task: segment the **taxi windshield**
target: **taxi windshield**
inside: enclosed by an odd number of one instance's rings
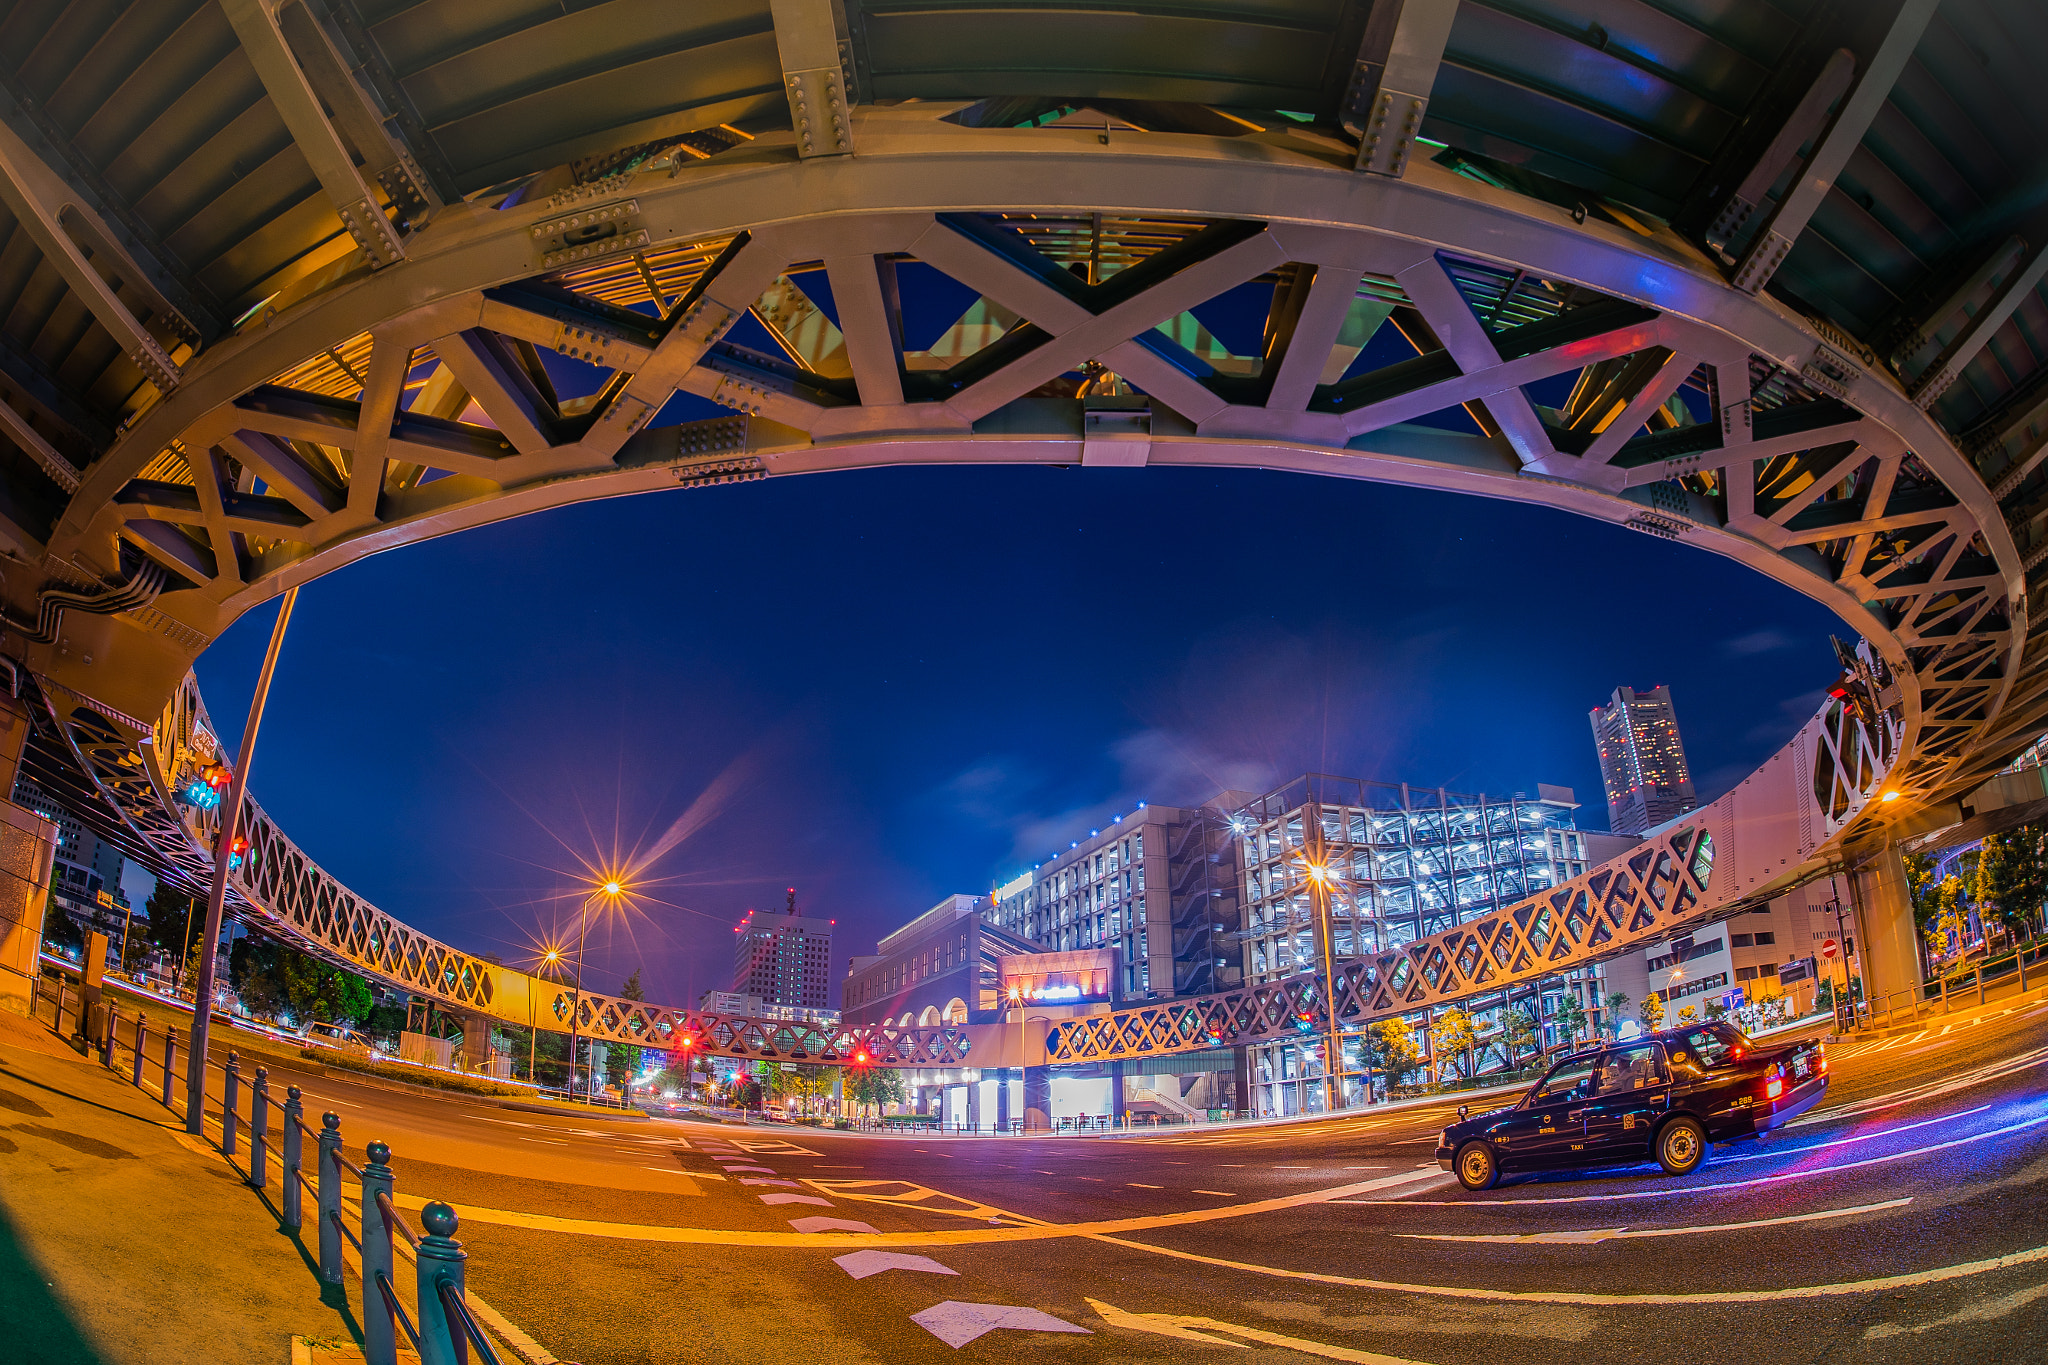
[[[1571,1091],[1591,1094],[1594,1056],[1589,1054],[1576,1058],[1568,1059],[1555,1067],[1530,1090],[1522,1102],[1524,1108],[1562,1097]]]
[[[1755,1049],[1755,1044],[1735,1026],[1725,1022],[1716,1022],[1685,1030],[1679,1040],[1679,1046],[1692,1049],[1703,1065],[1710,1068],[1738,1058]]]

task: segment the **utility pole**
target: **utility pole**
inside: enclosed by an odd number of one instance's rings
[[[203,1136],[205,1085],[210,1018],[210,1004],[215,975],[216,946],[222,923],[231,848],[238,835],[242,805],[247,792],[260,724],[283,640],[299,591],[295,586],[285,593],[271,636],[252,701],[217,838],[209,906],[202,934],[203,950],[196,987],[187,1071],[186,1132]]]
[[[1335,875],[1326,863],[1327,850],[1321,834],[1321,806],[1312,802],[1303,815],[1313,828],[1304,844],[1312,905],[1321,947],[1324,1009],[1326,1015],[1324,1081],[1326,1114],[1338,1111],[1342,1095],[1342,1051],[1334,982],[1334,937],[1331,904],[1331,883]]]

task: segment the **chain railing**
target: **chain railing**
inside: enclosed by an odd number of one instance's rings
[[[207,1066],[220,1077],[220,1150],[232,1163],[246,1144],[246,1184],[260,1194],[266,1190],[273,1160],[280,1174],[280,1225],[294,1236],[302,1231],[305,1192],[312,1191],[316,1207],[319,1279],[330,1286],[345,1283],[344,1240],[358,1255],[365,1365],[398,1365],[400,1331],[423,1365],[468,1365],[472,1346],[483,1365],[504,1365],[466,1300],[466,1253],[455,1237],[460,1220],[448,1204],[431,1201],[420,1211],[425,1234],[417,1233],[397,1210],[390,1146],[374,1139],[364,1148],[368,1165],[358,1166],[343,1154],[339,1115],[323,1112],[317,1130],[307,1127],[300,1087],[289,1086],[281,1107],[272,1100],[266,1067],[256,1066],[252,1081],[244,1087],[239,1053],[230,1049],[224,1062]],[[130,1049],[130,1082],[145,1093],[145,1058],[154,1041],[161,1065],[162,1104],[179,1114],[181,1088],[173,1088],[179,1036],[175,1025],[152,1026],[145,1012],[136,1010],[130,1030],[111,998],[88,1007],[83,984],[59,973],[53,1000],[53,1031],[114,1072],[117,1045]],[[394,1251],[400,1242],[414,1265],[415,1319],[407,1311],[399,1292]],[[357,1185],[356,1226],[351,1227],[344,1201],[345,1177]],[[303,1169],[306,1133],[316,1135],[315,1177]],[[280,1110],[275,1147],[271,1146],[273,1108]]]
[[[2039,984],[2042,959],[2048,952],[2048,943],[2031,938],[2009,952],[1975,963],[1971,972],[1946,975],[1921,985],[1870,997],[1834,1001],[1835,1031],[1844,1035],[1862,1030],[1889,1028],[1902,1022],[1909,1024],[1929,1015],[1949,1015],[1958,1001],[1973,993],[1976,1006],[1987,1002],[1987,985],[2001,985],[2015,977],[2019,996],[2030,990],[2030,967],[2034,984]]]

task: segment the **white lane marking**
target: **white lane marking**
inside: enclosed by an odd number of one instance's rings
[[[1213,1267],[1350,1288],[1360,1288],[1483,1301],[1610,1306],[1648,1306],[1770,1302],[1827,1298],[1919,1287],[2048,1260],[2048,1245],[1987,1259],[1875,1279],[1763,1290],[1707,1291],[1695,1293],[1610,1294],[1560,1291],[1517,1291],[1375,1280],[1238,1262],[1097,1233],[1092,1240]]]
[[[1419,1365],[1404,1359],[1317,1342],[1196,1316],[1174,1314],[1129,1312],[1090,1297],[1085,1300],[1109,1325],[1143,1333],[1249,1350],[1245,1344],[1214,1333],[1225,1333],[1268,1345],[1282,1346],[1300,1353],[1362,1365]]]
[[[817,1196],[776,1192],[760,1194],[758,1198],[766,1205],[804,1204],[829,1208],[834,1206],[829,1200]]]
[[[1155,1190],[1164,1188],[1163,1186],[1152,1184],[1146,1184],[1135,1182],[1127,1182],[1128,1187],[1151,1189]]]
[[[1913,1202],[1911,1196],[1874,1204],[1727,1224],[1647,1229],[1610,1228],[1521,1234],[1394,1234],[1407,1239],[1496,1244],[1556,1244],[1589,1245],[1609,1240],[1651,1238],[1693,1234],[1738,1231],[1857,1215],[1902,1207]]]
[[[1223,1192],[1211,1190],[1199,1189],[1194,1189],[1193,1193],[1218,1197],[1232,1198],[1237,1197],[1233,1192]]]
[[[791,1227],[797,1232],[805,1234],[838,1231],[868,1234],[873,1234],[878,1231],[867,1223],[840,1218],[820,1216],[810,1216],[790,1220]]]
[[[1664,1189],[1608,1193],[1598,1195],[1446,1201],[1339,1199],[1326,1201],[1335,1204],[1395,1206],[1449,1206],[1516,1205],[1521,1206],[1612,1201],[1715,1192],[1750,1187],[1843,1172],[1946,1150],[2048,1123],[2048,1113],[2026,1121],[1921,1148],[1830,1166],[1809,1168],[1738,1181]]]
[[[779,1174],[774,1169],[756,1165],[737,1165],[720,1163],[721,1169],[729,1173],[740,1171],[754,1172],[772,1175]]]
[[[2048,1060],[2048,1047],[1989,1064],[1947,1080],[1920,1084],[1803,1116],[1786,1125],[1787,1130],[1904,1106],[1989,1082],[2039,1065]]]
[[[758,1177],[743,1177],[737,1179],[737,1183],[744,1186],[784,1186],[792,1188],[801,1188],[799,1182],[789,1180]]]
[[[1835,1147],[1909,1131],[1939,1124],[1985,1112],[1994,1106],[1987,1104],[1976,1108],[1913,1123],[1796,1147],[1773,1147],[1746,1154],[1720,1158],[1719,1162],[1724,1163],[1790,1156],[1798,1153]]]
[[[685,1170],[674,1167],[654,1166],[643,1166],[642,1169],[680,1175],[695,1179],[722,1181],[727,1178],[717,1173]]]

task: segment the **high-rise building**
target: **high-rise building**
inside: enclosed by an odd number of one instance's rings
[[[1697,802],[1668,686],[1661,685],[1642,694],[1629,687],[1617,688],[1610,703],[1590,712],[1613,833],[1639,836],[1696,808]]]
[[[792,888],[783,914],[760,914],[750,911],[736,930],[733,992],[758,998],[763,1004],[804,1009],[822,1009],[827,1007],[833,922],[800,916]]]

